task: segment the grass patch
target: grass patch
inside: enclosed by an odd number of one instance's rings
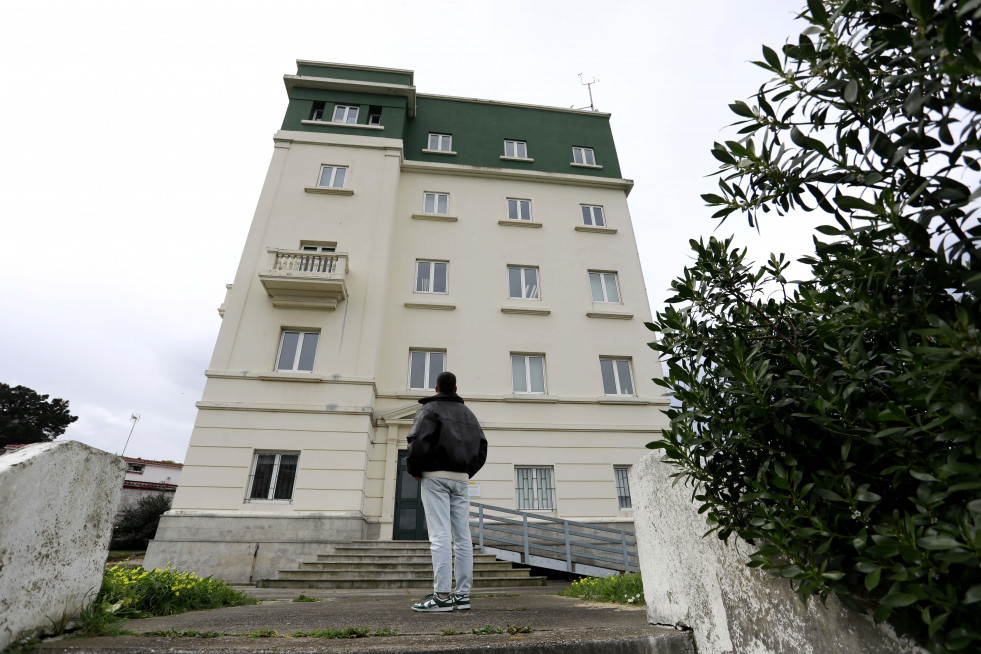
[[[109,550],[107,559],[107,563],[117,563],[126,561],[132,559],[142,559],[145,555],[145,550]]]
[[[268,629],[260,629],[244,634],[247,638],[270,638],[278,636],[278,632],[274,630]]]
[[[224,582],[207,577],[201,578],[192,572],[184,573],[167,568],[163,570],[146,570],[141,567],[127,567],[115,565],[105,571],[101,588],[94,601],[81,612],[79,633],[86,636],[105,635],[118,635],[121,623],[126,619],[178,614],[188,611],[252,604],[256,604],[257,600],[229,587]]]
[[[297,598],[293,599],[292,602],[318,602],[322,599],[309,597],[301,593]]]
[[[487,625],[483,627],[473,628],[472,633],[480,635],[495,634],[499,634],[504,633],[504,628],[499,627],[495,627],[491,625]]]
[[[440,635],[445,636],[460,635],[466,632],[463,632],[450,628],[448,629],[441,630]]]
[[[511,635],[521,634],[526,633],[531,633],[535,631],[529,626],[524,626],[510,625],[506,628],[506,632]]]
[[[641,575],[637,572],[609,577],[583,577],[573,582],[569,588],[559,592],[559,596],[574,597],[589,601],[636,605],[645,605],[645,600]]]
[[[217,631],[210,631],[204,632],[192,630],[188,631],[166,630],[162,631],[151,631],[132,634],[147,637],[160,637],[183,638],[215,638],[230,635],[225,632]]]
[[[387,637],[391,637],[400,635],[398,631],[387,627],[382,627],[377,630],[372,636]]]
[[[370,629],[363,627],[352,627],[343,629],[322,629],[309,632],[293,632],[292,637],[307,637],[333,639],[358,638],[367,637],[371,635]],[[376,635],[396,635],[395,634],[378,634]]]

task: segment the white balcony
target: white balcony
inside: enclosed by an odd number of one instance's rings
[[[259,277],[274,306],[280,308],[293,308],[335,310],[339,302],[347,297],[346,281],[348,265],[347,254],[340,253],[314,252],[271,248],[267,250],[274,257],[271,268],[260,272]]]

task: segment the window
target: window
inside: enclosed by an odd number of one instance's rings
[[[452,135],[444,134],[430,133],[429,136],[428,149],[438,151],[448,152],[452,151]]]
[[[527,146],[526,142],[522,141],[505,140],[504,145],[506,157],[521,158],[527,158]]]
[[[435,389],[437,376],[444,371],[445,359],[445,352],[435,351],[411,350],[409,366],[409,389],[430,390]]]
[[[600,358],[600,361],[605,395],[633,395],[634,391],[632,383],[631,367],[629,359]]]
[[[515,466],[517,506],[518,510],[555,510],[553,472],[552,467],[523,467]]]
[[[336,105],[333,114],[333,122],[356,124],[357,122],[359,111],[359,107],[346,105]]]
[[[276,369],[280,371],[312,371],[320,332],[304,332],[287,330],[282,333],[280,349]]]
[[[435,214],[446,215],[448,212],[448,194],[444,193],[425,192],[424,195],[424,203],[423,212],[429,214]]]
[[[139,464],[127,462],[127,473],[138,474],[143,474],[145,468],[145,464]]]
[[[508,219],[513,220],[522,220],[531,221],[531,200],[521,199],[507,198],[508,208]]]
[[[544,355],[511,354],[511,358],[513,393],[532,393],[545,394],[545,386]]]
[[[617,274],[610,272],[589,272],[589,279],[592,297],[592,302],[615,303],[619,303],[620,299],[617,280]]]
[[[448,262],[418,260],[416,263],[416,270],[415,293],[434,293],[447,294],[447,282]]]
[[[601,227],[605,226],[605,218],[603,208],[602,206],[590,205],[581,205],[583,220],[583,225]]]
[[[618,501],[618,505],[619,509],[631,509],[632,505],[629,484],[629,466],[614,466],[615,481]]]
[[[381,117],[382,109],[380,106],[369,106],[368,112],[368,116],[367,125],[380,126]]]
[[[336,166],[330,166],[324,165],[321,169],[320,177],[318,183],[319,187],[343,188],[348,167]]]
[[[539,280],[538,269],[533,267],[526,267],[508,266],[509,290],[509,298],[514,299],[532,299],[536,300],[540,299],[539,292]]]
[[[325,101],[313,101],[313,110],[311,116],[311,120],[316,121],[322,121],[325,109]]]
[[[267,500],[280,500],[291,501],[295,482],[299,454],[294,453],[256,452],[249,484],[249,490],[246,501]]]
[[[593,149],[584,147],[573,147],[573,161],[575,164],[592,166],[596,165]]]
[[[332,253],[336,252],[336,243],[326,244],[301,243],[300,250],[302,251]]]

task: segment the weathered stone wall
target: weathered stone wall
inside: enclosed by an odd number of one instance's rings
[[[870,617],[849,611],[832,596],[824,606],[812,598],[805,607],[785,580],[769,580],[764,572],[746,566],[752,547],[737,537],[730,537],[728,546],[713,535],[702,538],[708,527],[692,501],[692,488],[668,478],[675,470],[660,460],[660,453],[651,453],[634,466],[629,479],[635,508],[635,526],[649,623],[692,629],[699,654],[852,654],[857,653],[922,654],[926,652],[906,639],[898,639],[888,625],[875,625]]]
[[[57,441],[31,445],[0,457],[0,651],[14,641],[58,624],[67,616],[74,616],[99,591],[125,469],[119,457],[74,441]]]

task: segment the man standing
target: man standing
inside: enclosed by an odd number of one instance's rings
[[[487,441],[476,418],[456,393],[456,378],[453,373],[443,372],[437,378],[436,395],[418,400],[424,406],[418,410],[408,436],[407,471],[416,479],[421,481],[421,493],[431,545],[434,573],[434,593],[410,607],[415,611],[436,612],[471,609],[469,596],[473,575],[473,547],[469,524],[469,480],[486,463]],[[451,558],[455,552],[456,592],[451,592]]]

